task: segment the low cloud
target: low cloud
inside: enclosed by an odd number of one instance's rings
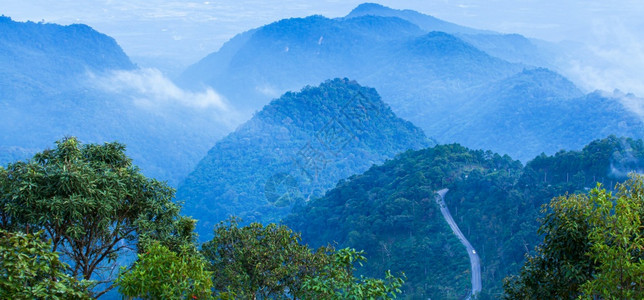
[[[89,83],[92,87],[117,95],[122,99],[129,99],[135,108],[171,118],[189,118],[186,122],[196,123],[205,122],[212,124],[218,124],[224,128],[233,129],[245,120],[244,116],[231,106],[224,97],[211,88],[207,87],[200,91],[193,91],[180,88],[158,70],[151,68],[143,68],[129,71],[119,70],[98,74],[88,73]]]
[[[179,104],[188,107],[203,109],[210,108],[223,112],[228,112],[230,109],[224,98],[212,89],[208,88],[200,92],[187,91],[178,87],[158,70],[149,68],[144,68],[131,71],[113,71],[105,75],[99,75],[91,74],[90,76],[95,84],[99,86],[101,89],[117,93],[124,93],[130,95],[135,98],[138,105],[145,106],[149,108],[170,104]]]
[[[619,101],[626,109],[630,111],[636,115],[644,122],[644,98],[637,97],[637,96],[631,93],[625,93],[617,89],[612,92],[603,91],[599,92],[602,97],[615,99]]]
[[[587,41],[588,45],[585,49],[581,49],[580,53],[574,53],[568,62],[568,71],[572,77],[585,88],[590,91],[598,89],[611,91],[617,89],[640,96],[644,96],[644,86],[641,81],[644,76],[644,43],[636,32],[634,32],[618,20],[610,20],[610,22],[603,20],[595,23],[592,29],[594,40]]]

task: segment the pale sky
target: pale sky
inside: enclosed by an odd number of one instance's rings
[[[339,17],[347,14],[362,1],[321,0],[317,1],[285,0],[208,0],[202,1],[130,0],[0,0],[0,13],[20,21],[42,21],[61,24],[83,23],[115,38],[129,56],[136,61],[143,57],[172,61],[183,67],[219,49],[223,43],[238,33],[285,18],[306,16],[318,14],[328,17]],[[505,33],[519,33],[526,36],[550,41],[571,40],[586,42],[599,54],[605,56],[606,60],[603,64],[610,64],[613,72],[622,72],[615,81],[600,88],[609,88],[613,85],[626,91],[634,90],[644,95],[644,87],[639,87],[640,78],[644,78],[644,1],[638,0],[469,0],[378,0],[372,1],[397,9],[411,9],[455,23],[480,29],[494,30]],[[580,72],[587,72],[586,66],[580,66]],[[620,85],[626,79],[637,81]]]

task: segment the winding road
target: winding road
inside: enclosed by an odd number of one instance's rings
[[[450,190],[447,189],[443,189],[436,192],[437,196],[435,198],[440,207],[441,212],[444,218],[448,223],[450,227],[454,233],[458,237],[462,244],[466,247],[469,257],[471,265],[471,277],[472,291],[468,299],[470,299],[472,295],[476,294],[480,292],[482,287],[481,283],[480,264],[480,259],[478,255],[475,250],[470,243],[465,237],[453,219],[447,207],[444,202],[444,198],[445,194]]]

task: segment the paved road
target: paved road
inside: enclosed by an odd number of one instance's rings
[[[469,257],[471,265],[471,270],[472,278],[471,276],[472,286],[472,295],[480,292],[482,287],[481,283],[480,264],[480,259],[478,255],[475,250],[470,243],[464,236],[453,219],[447,207],[444,202],[444,197],[448,190],[449,189],[442,189],[437,192],[436,201],[439,205],[442,213],[445,219],[454,233],[458,237],[462,244],[466,247]]]

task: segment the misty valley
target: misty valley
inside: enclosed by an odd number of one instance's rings
[[[581,56],[580,47],[459,25],[411,10],[400,10],[365,2],[343,17],[331,18],[320,15],[283,19],[235,35],[218,49],[173,75],[137,64],[113,38],[84,24],[62,25],[44,22],[19,21],[0,15],[0,215],[0,299],[630,299],[644,299],[644,99],[628,91],[582,88],[566,62]]]

